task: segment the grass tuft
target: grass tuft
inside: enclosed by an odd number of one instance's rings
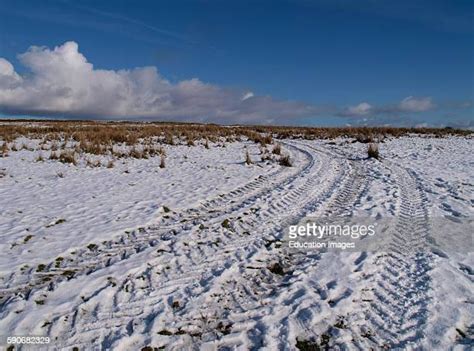
[[[66,164],[70,164],[77,165],[76,157],[75,156],[75,152],[70,150],[63,150],[62,152],[61,150],[59,157],[59,161]]]
[[[98,246],[95,244],[92,243],[87,246],[87,247],[90,251],[94,251],[97,250]]]
[[[281,166],[288,167],[292,167],[292,165],[289,154],[284,156],[280,157],[279,163]]]
[[[282,277],[285,273],[283,269],[283,268],[279,262],[274,262],[276,263],[273,263],[269,266],[267,267],[269,271],[273,273],[273,274],[282,275]]]
[[[253,162],[247,149],[245,157],[245,164],[249,165],[253,164]]]
[[[165,160],[165,155],[163,152],[160,157],[160,163],[159,167],[161,168],[165,168],[166,167]]]
[[[225,219],[221,224],[222,227],[227,229],[231,229],[231,225],[229,219]]]
[[[378,145],[374,143],[370,143],[367,150],[368,158],[372,158],[379,159],[379,150]]]
[[[280,155],[281,153],[281,146],[280,144],[276,144],[272,150],[272,153],[276,155]]]

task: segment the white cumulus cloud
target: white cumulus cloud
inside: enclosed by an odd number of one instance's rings
[[[366,102],[363,102],[359,104],[358,105],[349,107],[347,111],[349,113],[347,114],[362,116],[360,115],[365,115],[369,114],[372,110],[373,106]]]
[[[21,81],[21,77],[14,71],[14,68],[12,64],[8,61],[2,58],[0,58],[0,87],[4,86],[5,87],[12,87],[17,84]]]
[[[315,115],[316,111],[314,106],[298,102],[277,100],[267,96],[254,96],[252,92],[228,89],[205,83],[195,78],[173,83],[161,76],[156,67],[144,67],[127,70],[108,70],[95,68],[79,50],[77,42],[70,41],[52,49],[34,46],[24,53],[18,56],[20,61],[30,72],[24,75],[19,75],[10,62],[0,57],[0,110],[7,114],[56,115],[107,118],[150,118],[225,123],[259,123],[289,121],[293,118]]]
[[[401,111],[412,112],[421,112],[430,110],[434,108],[435,106],[432,101],[431,97],[427,97],[417,98],[410,96],[403,99],[398,106]]]

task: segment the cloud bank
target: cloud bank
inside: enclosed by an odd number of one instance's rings
[[[228,89],[205,83],[195,78],[173,83],[162,77],[155,67],[145,67],[119,71],[97,69],[81,54],[77,42],[70,41],[51,50],[45,47],[33,46],[26,52],[18,56],[19,60],[31,73],[26,75],[19,75],[10,62],[0,57],[0,110],[7,114],[52,115],[60,115],[73,117],[166,119],[206,122],[229,123],[274,123],[314,115],[317,111],[317,107],[299,102],[276,100],[268,96],[255,96],[252,92]]]
[[[416,113],[434,110],[437,106],[433,102],[431,97],[423,97],[417,98],[412,96],[408,96],[396,104],[383,105],[377,106],[372,105],[366,102],[362,102],[357,105],[348,107],[338,114],[347,117],[373,116],[394,115],[400,115],[408,113]]]
[[[24,53],[18,56],[19,61],[28,69],[26,74],[18,74],[12,64],[4,58],[0,58],[0,113],[11,116],[22,115],[52,117],[57,116],[71,118],[170,120],[176,121],[209,122],[224,124],[300,124],[305,121],[315,124],[317,120],[328,120],[335,117],[341,117],[349,123],[395,124],[409,120],[424,113],[449,109],[470,108],[470,103],[457,106],[434,103],[431,97],[420,97],[408,96],[397,103],[378,105],[363,101],[356,105],[347,107],[327,106],[318,106],[295,101],[278,100],[268,96],[259,96],[248,90],[231,89],[203,82],[196,78],[175,82],[171,82],[162,76],[156,67],[145,67],[123,70],[108,70],[95,68],[79,50],[78,44],[72,40],[52,49],[45,47],[32,46]]]
[[[398,107],[401,111],[414,112],[422,112],[434,109],[435,105],[432,103],[432,99],[430,97],[418,98],[419,99],[412,97],[414,96],[409,96],[401,101]]]

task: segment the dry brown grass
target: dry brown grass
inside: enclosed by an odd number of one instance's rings
[[[253,162],[247,149],[246,151],[245,158],[245,162],[248,166],[249,165],[253,164]]]
[[[49,157],[49,160],[58,160],[59,158],[59,157],[56,152],[52,151]]]
[[[379,150],[378,145],[374,143],[370,143],[367,150],[368,158],[372,158],[379,159]]]
[[[144,158],[144,154],[142,150],[140,150],[135,146],[133,146],[129,153],[129,156],[133,158],[139,159]]]
[[[75,152],[70,150],[64,150],[60,152],[59,157],[59,161],[63,163],[77,165],[76,156]]]
[[[292,163],[289,155],[284,155],[286,156],[281,156],[279,162],[280,165],[286,167],[292,167]]]
[[[136,145],[139,140],[149,140],[154,137],[159,138],[161,142],[171,145],[175,143],[175,138],[182,138],[193,143],[200,139],[216,142],[216,138],[222,137],[229,143],[244,135],[249,139],[264,146],[273,142],[273,138],[288,138],[325,139],[344,136],[354,138],[362,142],[372,142],[376,136],[393,136],[397,137],[411,133],[426,134],[432,134],[436,136],[453,135],[465,135],[472,134],[472,131],[446,128],[406,128],[384,127],[354,127],[334,128],[267,126],[220,126],[212,124],[147,123],[133,122],[66,121],[22,121],[18,120],[0,124],[0,139],[7,142],[12,142],[17,138],[21,136],[59,142],[64,146],[68,142],[74,141],[80,143],[81,147],[88,150],[92,153],[102,153],[100,146],[107,147],[116,144]]]
[[[100,159],[99,161],[98,159],[94,161],[88,158],[86,160],[86,166],[88,167],[95,168],[102,167],[102,163]]]
[[[280,155],[281,153],[281,148],[280,144],[276,144],[273,149],[272,152],[273,154]]]
[[[269,161],[273,161],[273,160],[269,153],[262,153],[261,156],[261,160],[262,162]]]
[[[161,156],[164,166],[164,152],[163,145],[203,145],[207,149],[211,147],[226,147],[226,143],[244,140],[248,140],[256,143],[266,150],[267,146],[274,145],[268,148],[275,155],[280,155],[280,163],[286,164],[285,158],[282,154],[281,147],[275,140],[284,138],[305,139],[330,139],[338,137],[352,138],[356,142],[366,143],[381,142],[387,137],[399,137],[412,133],[442,137],[448,135],[471,135],[472,131],[452,129],[375,127],[318,128],[274,126],[221,126],[213,124],[118,122],[82,121],[46,121],[4,120],[0,127],[0,142],[3,142],[0,149],[0,156],[4,157],[19,149],[15,142],[21,135],[39,141],[36,150],[51,150],[49,160],[58,160],[62,162],[76,164],[81,155],[106,155],[114,159],[129,157],[140,159]],[[85,156],[87,165],[97,167],[97,162],[88,161],[89,156]],[[268,160],[272,157],[266,151],[262,154],[262,160]],[[22,144],[21,149],[33,150]],[[252,159],[246,157],[246,162]]]
[[[7,157],[8,155],[9,150],[7,142],[4,142],[1,147],[0,152],[0,157]]]
[[[162,153],[160,159],[160,163],[159,167],[161,168],[165,168],[166,164],[165,166],[165,155],[166,154]]]
[[[36,162],[43,162],[44,160],[44,158],[42,154],[40,153],[36,159]]]

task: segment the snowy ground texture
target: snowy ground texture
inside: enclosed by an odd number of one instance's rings
[[[176,350],[230,350],[265,349],[269,350],[324,349],[472,349],[474,332],[474,257],[471,246],[459,251],[414,253],[413,247],[424,247],[432,222],[473,217],[474,197],[474,140],[460,137],[434,138],[413,136],[386,140],[380,146],[382,160],[365,159],[367,145],[342,139],[330,141],[284,140],[282,145],[293,161],[293,168],[270,162],[243,165],[244,146],[257,161],[258,147],[239,141],[222,148],[168,146],[166,168],[159,169],[159,157],[146,160],[123,160],[110,169],[78,167],[53,161],[35,162],[36,152],[21,149],[0,160],[0,335],[50,335],[51,344],[33,349],[139,350],[146,347]],[[391,216],[397,219],[396,235],[387,242],[387,252],[290,252],[279,242],[287,225],[305,216],[337,216]]]

